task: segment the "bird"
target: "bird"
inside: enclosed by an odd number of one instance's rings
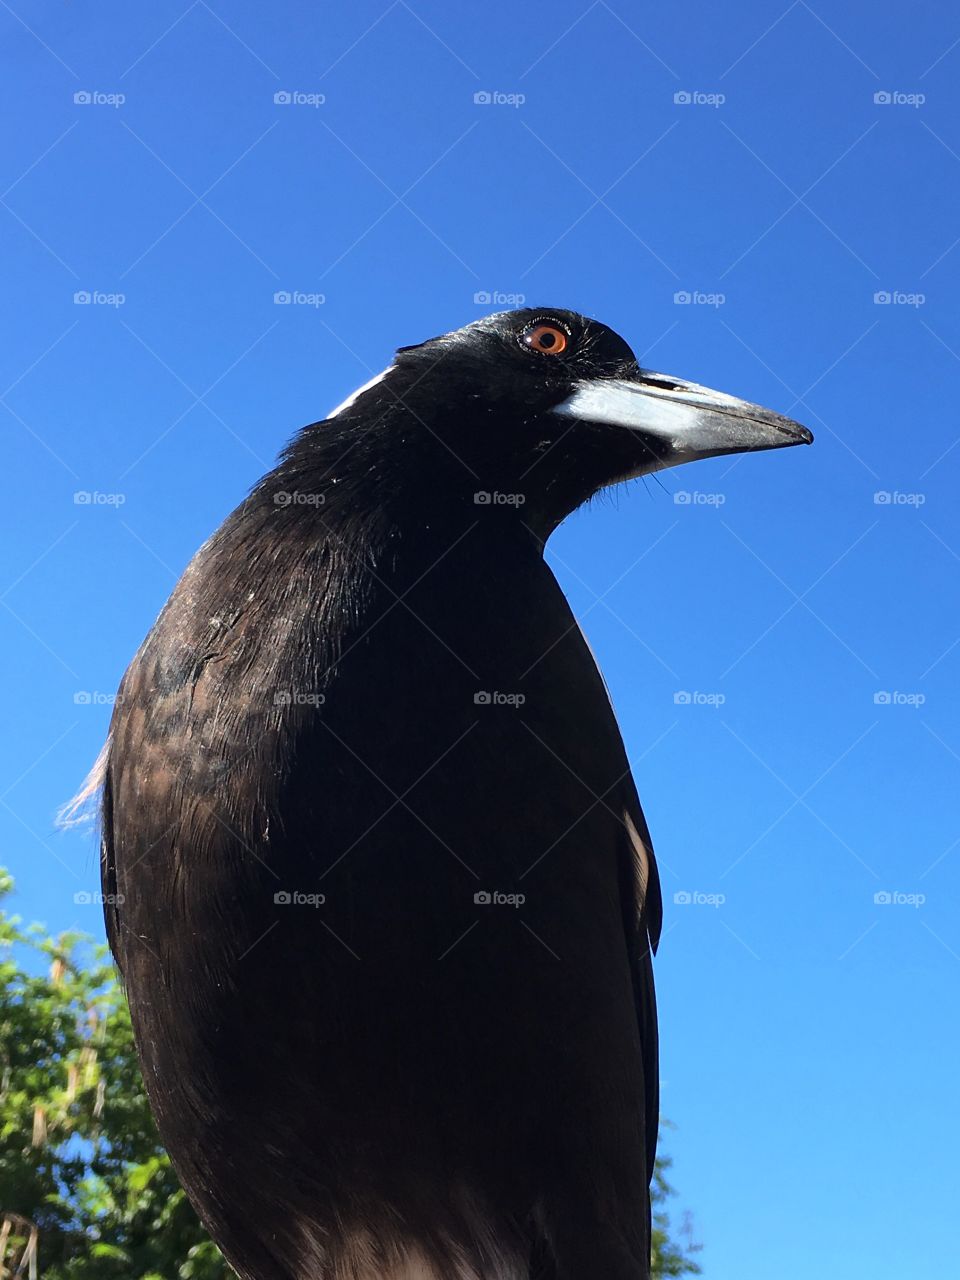
[[[604,488],[697,459],[811,443],[812,433],[792,420],[727,394],[643,368],[626,341],[606,325],[569,309],[521,307],[398,350],[387,369],[302,431],[191,561],[120,683],[101,770],[101,864],[107,933],[128,1000],[145,1085],[164,1145],[202,1221],[242,1280],[646,1280],[651,1262],[650,1194],[658,1127],[658,1040],[652,960],[661,933],[662,899],[653,847],[603,676],[543,552],[557,525]]]

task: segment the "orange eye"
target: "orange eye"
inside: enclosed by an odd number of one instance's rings
[[[555,355],[562,353],[569,344],[569,337],[567,333],[555,324],[547,323],[538,323],[526,329],[521,336],[521,340],[525,346],[544,354]]]

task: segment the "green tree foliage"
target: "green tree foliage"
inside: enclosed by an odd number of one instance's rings
[[[9,1266],[29,1240],[25,1224],[36,1226],[40,1277],[45,1280],[223,1280],[233,1275],[203,1230],[163,1151],[143,1092],[126,1005],[103,947],[94,947],[84,935],[65,934],[53,939],[37,926],[24,929],[18,919],[0,911],[0,1212],[11,1225],[4,1262]],[[11,891],[9,876],[2,875],[0,895]]]
[[[672,1233],[670,1217],[666,1207],[668,1199],[676,1194],[666,1175],[672,1164],[671,1158],[662,1154],[657,1157],[651,1191],[653,1210],[652,1265],[651,1271],[652,1280],[661,1280],[665,1277],[676,1277],[701,1274],[701,1269],[694,1256],[703,1247],[693,1241],[692,1220],[688,1214],[684,1215],[679,1231]],[[664,1127],[672,1127],[661,1118],[661,1141]]]
[[[45,1280],[233,1280],[234,1275],[203,1229],[180,1186],[161,1143],[146,1102],[134,1049],[128,1010],[105,950],[79,932],[50,937],[40,925],[26,926],[0,908],[0,1274]],[[671,1277],[699,1272],[691,1245],[672,1238],[664,1201],[673,1193],[664,1176],[669,1161],[659,1159],[654,1185],[655,1219],[654,1276]],[[0,900],[12,890],[10,877],[0,870]]]

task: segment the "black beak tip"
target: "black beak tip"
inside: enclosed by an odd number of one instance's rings
[[[777,424],[781,433],[787,437],[786,443],[791,446],[801,444],[806,445],[813,444],[814,436],[811,430],[797,421],[791,419],[781,418]]]

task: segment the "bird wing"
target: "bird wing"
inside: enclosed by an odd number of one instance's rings
[[[649,834],[632,777],[627,775],[624,820],[626,838],[621,856],[622,898],[624,906],[624,926],[633,961],[632,972],[635,1005],[643,1057],[648,1168],[652,1177],[656,1152],[659,1117],[659,1081],[658,1026],[652,960],[659,942],[662,923],[662,898],[658,871]]]
[[[656,953],[662,931],[662,896],[658,870],[652,843],[620,732],[610,692],[587,636],[577,622],[577,628],[608,700],[612,735],[619,745],[623,767],[621,802],[624,831],[619,860],[621,899],[625,934],[630,954],[635,1007],[642,1052],[644,1082],[648,1168],[652,1177],[656,1151],[659,1117],[659,1068],[658,1027],[652,957]]]

